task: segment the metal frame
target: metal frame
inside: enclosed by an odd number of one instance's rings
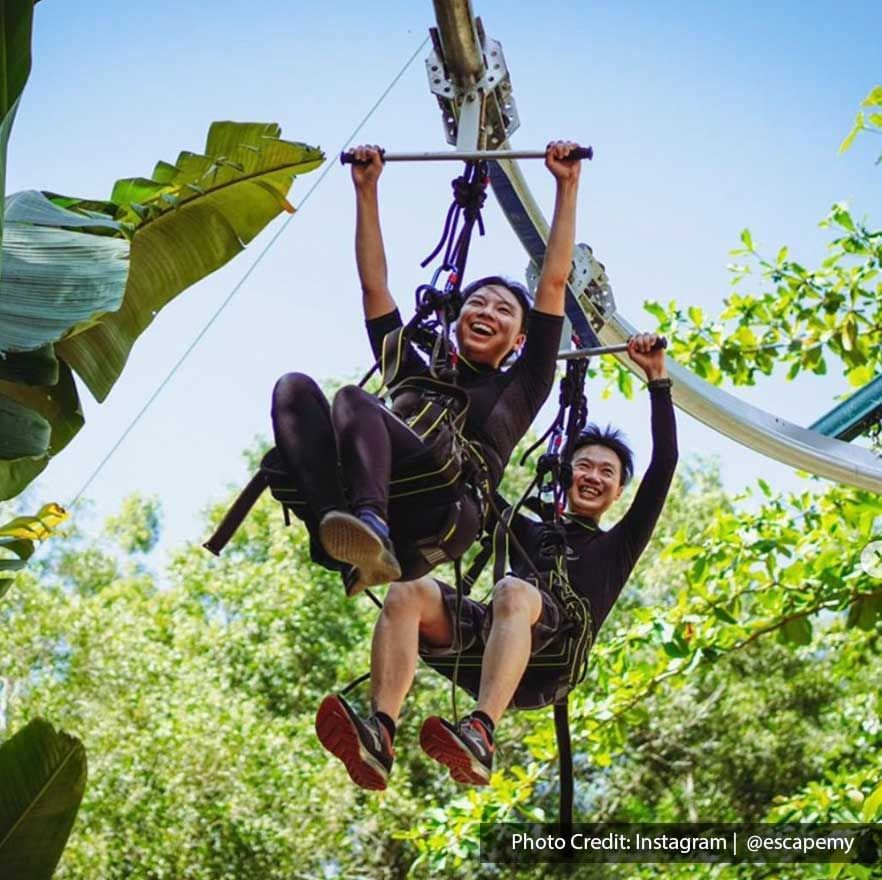
[[[882,374],[861,388],[811,425],[810,429],[824,435],[847,441],[859,436],[877,422],[882,415]]]
[[[750,405],[708,383],[674,361],[667,366],[674,381],[673,397],[676,405],[711,428],[752,449],[788,465],[845,484],[882,492],[882,462],[868,449],[825,436]],[[433,0],[438,24],[436,49],[443,47],[442,62],[447,75],[460,91],[460,110],[453,127],[458,151],[482,148],[481,138],[487,134],[480,122],[485,100],[496,101],[494,93],[480,92],[480,97],[470,102],[463,96],[486,76],[487,71],[480,45],[483,30],[473,14],[470,0]],[[491,181],[501,207],[536,267],[543,262],[549,227],[514,160],[491,163]],[[566,313],[583,346],[623,344],[636,328],[616,312],[596,305],[584,284],[584,274],[573,274],[568,285]],[[626,355],[617,355],[623,364],[642,379],[639,369]],[[507,149],[507,140],[492,146]]]

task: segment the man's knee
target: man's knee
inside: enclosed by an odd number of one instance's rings
[[[309,376],[301,373],[294,372],[286,374],[279,378],[274,387],[272,397],[272,405],[273,411],[296,409],[299,403],[306,396],[321,397],[322,393],[316,382]]]
[[[538,589],[531,584],[521,579],[509,576],[502,579],[496,584],[493,590],[492,602],[494,617],[502,617],[528,614],[532,624],[540,616],[542,604],[541,595]]]
[[[383,604],[383,613],[390,618],[415,614],[422,617],[437,603],[441,603],[441,596],[440,589],[434,580],[428,577],[405,582],[395,582],[390,585]]]

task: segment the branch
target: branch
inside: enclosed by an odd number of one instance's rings
[[[741,649],[762,636],[775,631],[795,620],[802,619],[828,607],[832,600],[828,599],[820,602],[808,609],[786,616],[773,624],[757,630],[746,639],[726,650],[727,656],[737,650]],[[882,588],[876,591],[853,593],[845,607],[848,607],[861,599],[882,596]]]
[[[807,617],[830,606],[833,600],[827,599],[807,609],[787,616],[768,626],[758,629],[747,638],[728,648],[722,650],[718,658],[728,657],[755,641],[760,637],[776,631],[791,621]],[[684,667],[689,665],[685,663],[675,669],[667,671],[651,680],[648,685],[609,717],[597,723],[595,730],[599,730],[610,723],[619,719],[648,696],[652,694],[660,683],[669,678],[682,673]],[[852,593],[843,610],[861,599],[882,596],[882,588],[877,591]]]

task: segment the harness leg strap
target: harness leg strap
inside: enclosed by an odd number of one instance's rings
[[[213,554],[218,556],[246,517],[268,484],[267,474],[261,469],[252,478],[239,495],[234,503],[225,515],[212,535],[202,546]]]
[[[572,752],[568,716],[568,700],[565,695],[561,700],[554,703],[554,718],[559,758],[559,778],[560,782],[559,805],[559,833],[567,839],[571,836],[573,821],[573,808],[574,794]]]

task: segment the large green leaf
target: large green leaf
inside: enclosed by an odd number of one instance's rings
[[[0,393],[0,459],[5,461],[24,458],[35,458],[44,455],[49,448],[50,427],[48,422],[32,410],[5,396]]]
[[[0,500],[14,497],[44,469],[52,456],[57,455],[81,428],[84,421],[73,376],[67,365],[59,361],[59,381],[53,386],[30,386],[0,381],[0,395],[13,399],[36,413],[47,421],[51,429],[48,447],[40,458],[22,458],[12,461],[0,461]]]
[[[47,345],[33,351],[10,353],[0,358],[0,380],[15,382],[31,385],[53,385],[58,381],[59,369],[53,346]]]
[[[80,740],[62,732],[58,732],[45,720],[35,719],[0,747],[0,877],[21,880],[48,880],[55,870],[71,831],[85,789],[87,770],[85,750]]]
[[[210,127],[205,154],[182,153],[175,164],[158,163],[152,180],[132,179],[117,182],[111,199],[120,207],[120,216],[132,229],[131,268],[122,309],[57,344],[57,351],[80,375],[98,400],[104,400],[121,372],[135,341],[163,307],[179,293],[226,263],[246,246],[281,210],[293,210],[285,199],[295,175],[314,170],[324,160],[321,151],[303,144],[282,141],[278,125],[217,122]]]
[[[0,198],[5,192],[5,173],[8,141],[21,94],[28,78],[31,66],[31,35],[33,12],[33,0],[5,0],[0,5],[0,87]],[[0,213],[0,237],[2,237],[3,219]]]
[[[16,194],[6,199],[0,302],[0,352],[33,350],[58,340],[73,327],[88,322],[105,313],[117,310],[122,302],[129,268],[129,245],[127,240],[89,231],[96,228],[119,235],[121,226],[110,218],[88,217],[57,206],[40,193],[31,191]]]

